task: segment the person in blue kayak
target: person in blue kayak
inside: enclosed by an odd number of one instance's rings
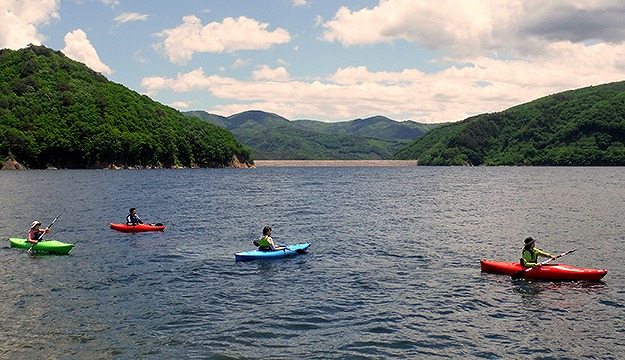
[[[40,227],[42,223],[38,221],[33,221],[33,222],[28,233],[27,242],[34,244],[38,243],[41,238],[42,238],[43,234],[48,234],[50,231],[49,227],[41,231]]]
[[[258,245],[258,249],[262,251],[279,250],[283,250],[287,248],[284,246],[279,246],[275,244],[271,236],[272,232],[272,228],[269,226],[265,226],[263,229],[263,235],[253,242],[257,247]]]
[[[539,265],[537,260],[539,256],[544,257],[551,258],[555,259],[556,257],[535,247],[535,240],[531,237],[527,237],[524,241],[524,246],[522,252],[522,257],[520,260],[521,265],[527,267],[534,267]]]
[[[128,215],[126,220],[126,224],[130,226],[134,226],[138,224],[143,224],[143,222],[138,216],[135,208],[130,208],[129,211],[129,215]]]

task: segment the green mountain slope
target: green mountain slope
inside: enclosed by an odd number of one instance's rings
[[[394,155],[394,159],[417,159],[421,165],[572,165],[576,166],[593,165],[625,165],[625,82],[619,82],[568,91],[549,96],[497,113],[479,115],[457,123],[440,126],[430,131]]]
[[[412,141],[420,136],[427,131],[439,125],[433,124],[423,124],[412,121],[404,121],[400,122],[392,120],[382,116],[369,117],[370,118],[334,123],[327,123],[310,120],[296,120],[292,123],[304,129],[327,133],[354,135],[377,138],[392,141],[398,141],[407,140]]]
[[[260,111],[249,111],[227,117],[221,117],[202,111],[189,111],[184,114],[198,117],[214,124],[225,127],[233,132],[239,141],[252,149],[252,153],[255,159],[268,159],[277,160],[300,159],[314,160],[325,159],[364,159],[368,160],[389,159],[393,154],[434,125],[425,125],[412,122],[398,122],[382,117],[378,117],[331,124],[317,121],[305,120],[290,121],[277,115]]]
[[[0,158],[12,157],[30,168],[58,167],[63,168],[92,168],[112,165],[146,167],[196,166],[205,167],[225,167],[237,162],[252,163],[250,150],[242,146],[229,131],[201,120],[190,118],[175,110],[110,81],[82,64],[66,57],[60,52],[41,46],[30,46],[17,51],[6,49],[0,50]]]

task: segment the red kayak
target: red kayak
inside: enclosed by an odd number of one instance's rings
[[[143,224],[129,225],[122,223],[110,223],[110,228],[116,230],[123,232],[138,232],[159,231],[163,231],[165,228],[165,226],[161,224]]]
[[[597,281],[601,279],[607,274],[608,270],[604,269],[590,269],[582,268],[561,264],[546,264],[526,271],[523,277],[531,279],[558,281]],[[483,272],[509,275],[511,276],[527,268],[521,265],[517,262],[501,262],[489,260],[481,260],[480,264],[482,273]]]

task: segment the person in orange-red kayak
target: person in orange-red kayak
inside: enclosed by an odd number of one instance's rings
[[[522,252],[522,256],[520,260],[521,265],[527,267],[534,267],[538,265],[537,260],[539,256],[556,259],[556,257],[535,247],[535,240],[531,237],[527,237],[524,241],[524,246]]]
[[[129,215],[128,215],[126,220],[126,224],[130,226],[134,226],[138,224],[143,224],[143,222],[138,216],[135,208],[130,208],[129,211]]]

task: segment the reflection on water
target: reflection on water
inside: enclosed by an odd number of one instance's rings
[[[552,294],[562,293],[566,294],[571,293],[581,293],[590,294],[602,291],[606,289],[606,285],[604,281],[591,282],[579,281],[581,282],[564,281],[560,282],[552,281],[539,281],[522,279],[513,281],[514,285],[515,285],[514,292],[523,296],[529,296],[529,298],[535,298],[535,296],[545,292]]]

